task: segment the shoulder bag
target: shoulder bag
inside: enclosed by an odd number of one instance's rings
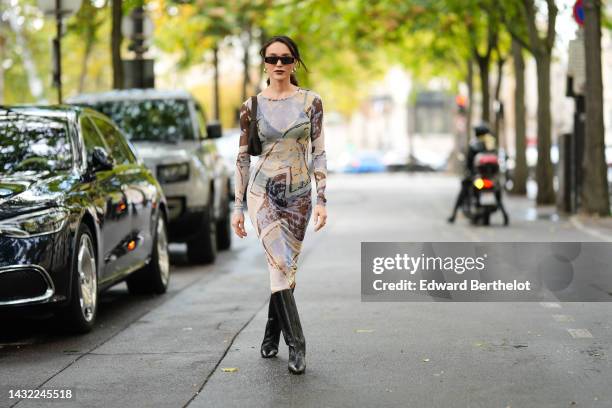
[[[250,155],[255,156],[261,155],[262,149],[261,141],[259,137],[257,123],[257,96],[251,96],[251,112],[249,129],[248,142],[248,147],[247,151]]]

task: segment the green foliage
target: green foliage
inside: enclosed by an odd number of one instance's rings
[[[153,43],[159,49],[177,58],[177,69],[182,70],[209,60],[213,47],[228,37],[237,36],[249,29],[263,29],[268,36],[284,34],[296,39],[309,72],[299,68],[297,75],[301,86],[314,88],[325,97],[329,104],[346,113],[354,109],[365,96],[372,81],[382,77],[391,65],[399,64],[412,72],[417,81],[423,82],[434,76],[445,76],[455,85],[465,79],[468,59],[473,58],[475,49],[480,55],[486,53],[491,27],[497,37],[499,54],[507,55],[511,40],[501,22],[512,21],[514,31],[527,39],[526,24],[520,24],[520,3],[515,0],[377,0],[301,0],[124,0],[123,9],[126,16],[134,6],[147,4],[155,26]],[[110,88],[112,74],[110,60],[110,8],[108,0],[85,0],[82,9],[68,21],[67,34],[63,40],[64,94],[70,95],[80,91],[96,91]],[[54,20],[46,20],[42,26],[32,23],[41,17],[34,8],[36,0],[18,0],[18,5],[30,8],[21,12],[26,18],[25,37],[40,77],[45,84],[44,97],[53,102],[56,92],[50,87],[51,69],[50,40],[55,34]],[[7,58],[12,61],[6,71],[6,100],[11,103],[32,101],[20,51],[16,45],[14,33],[7,31]],[[223,111],[222,117],[232,117],[233,113]],[[225,84],[222,90],[226,93],[231,84]],[[254,67],[260,63],[256,60],[251,62]],[[236,78],[236,90],[241,79]],[[610,25],[609,15],[604,21]]]

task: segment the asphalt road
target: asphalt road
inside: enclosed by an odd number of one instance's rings
[[[455,178],[429,174],[330,175],[328,182],[328,225],[316,234],[309,225],[299,266],[295,294],[307,342],[307,368],[304,376],[292,376],[287,369],[287,349],[282,341],[278,358],[262,359],[259,354],[267,313],[269,282],[263,254],[249,221],[246,239],[235,238],[233,250],[221,253],[215,266],[197,267],[186,265],[177,247],[170,291],[162,297],[129,296],[123,284],[104,294],[97,328],[87,336],[69,337],[55,331],[49,319],[0,321],[0,406],[35,407],[272,407],[612,407],[612,369],[609,356],[612,336],[610,303],[514,303],[360,302],[360,242],[366,241],[610,241],[611,230],[557,216],[552,208],[534,209],[528,199],[507,199],[512,225],[501,227],[501,216],[493,218],[491,227],[472,227],[460,216],[454,226],[445,223],[459,185]],[[65,401],[9,400],[8,389],[70,389],[76,397]]]

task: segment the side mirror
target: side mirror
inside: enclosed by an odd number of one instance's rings
[[[95,174],[95,172],[107,170],[112,170],[114,165],[112,158],[109,155],[102,147],[97,146],[92,150],[91,161],[92,170]]]
[[[212,139],[216,138],[220,138],[222,135],[222,128],[220,123],[218,122],[214,122],[207,125],[207,131],[208,137]]]

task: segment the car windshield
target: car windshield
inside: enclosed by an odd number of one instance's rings
[[[187,100],[171,99],[158,99],[160,100],[124,101],[112,101],[100,102],[90,105],[95,109],[107,115],[125,132],[127,137],[133,141],[146,141],[175,143],[182,140],[194,140],[193,131]]]
[[[62,119],[30,115],[8,113],[0,111],[0,174],[9,174],[24,171],[53,171],[70,169],[72,162],[72,152],[66,124]]]

